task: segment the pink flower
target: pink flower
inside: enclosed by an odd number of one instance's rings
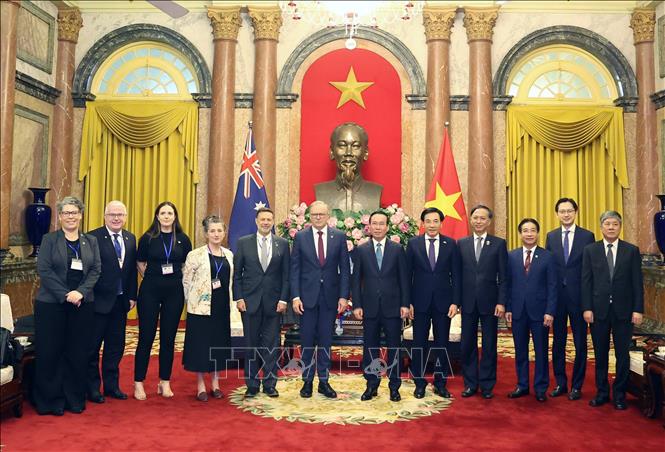
[[[364,237],[359,240],[358,241],[358,246],[362,245],[362,244],[366,243],[371,239],[368,237]]]
[[[405,222],[399,224],[399,228],[401,232],[406,233],[409,231],[409,224]]]
[[[398,211],[390,217],[390,221],[393,225],[397,225],[403,221],[404,219],[404,213]]]
[[[334,217],[330,217],[327,222],[327,226],[333,228],[335,228],[337,225],[337,219]]]
[[[289,236],[292,238],[294,238],[297,232],[298,231],[294,228],[290,228],[288,232],[289,232]]]
[[[357,228],[354,228],[351,232],[351,236],[352,236],[354,240],[358,240],[362,238],[364,236],[363,231]]]
[[[371,226],[367,225],[363,228],[364,234],[369,235],[370,231],[370,227]]]
[[[292,223],[291,219],[287,219],[284,224],[284,225],[286,228],[290,228],[292,224]]]
[[[354,248],[354,246],[353,241],[349,240],[347,240],[347,249],[350,253]]]
[[[350,229],[351,228],[355,226],[355,221],[353,218],[349,217],[348,217],[344,219],[344,223],[345,227]]]
[[[390,240],[396,243],[400,243],[401,241],[400,237],[397,235],[391,235],[390,238]]]
[[[296,219],[296,224],[299,225],[299,226],[304,224],[305,223],[305,219],[304,215],[298,215]]]
[[[294,213],[298,216],[302,216],[305,214],[307,207],[307,206],[303,201],[299,206],[295,206],[293,210],[294,210]]]
[[[369,214],[363,214],[361,217],[361,222],[363,225],[367,225],[369,224],[369,220],[370,216]]]

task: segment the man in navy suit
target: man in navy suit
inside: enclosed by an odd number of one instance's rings
[[[383,210],[377,210],[370,215],[369,224],[372,239],[356,248],[354,255],[354,262],[352,280],[352,287],[354,314],[358,319],[363,321],[363,338],[364,342],[363,359],[364,376],[367,382],[367,387],[360,399],[364,401],[370,400],[377,395],[377,390],[381,380],[381,369],[373,364],[381,362],[379,351],[381,330],[383,330],[388,348],[387,359],[387,370],[389,378],[390,401],[402,400],[398,390],[401,385],[399,358],[399,349],[401,345],[401,321],[409,315],[409,292],[408,277],[405,254],[402,246],[387,239],[388,225],[388,216]]]
[[[451,319],[457,314],[460,303],[461,283],[461,268],[458,248],[454,240],[439,233],[444,214],[434,206],[423,210],[420,217],[425,229],[425,234],[410,240],[407,246],[407,263],[409,271],[408,276],[411,287],[411,297],[410,316],[413,320],[413,349],[411,371],[416,387],[413,395],[417,398],[424,398],[427,382],[423,376],[428,356],[430,324],[433,328],[435,361],[434,374],[434,393],[445,398],[451,398],[450,392],[446,389],[447,376],[451,370],[447,352]]]
[[[137,291],[136,241],[134,234],[123,229],[127,219],[127,208],[121,201],[112,201],[106,206],[104,215],[105,225],[88,233],[97,238],[101,261],[101,275],[94,288],[95,301],[94,306],[95,312],[93,328],[94,334],[90,350],[88,370],[88,399],[93,402],[102,404],[105,396],[123,400],[128,396],[119,388],[119,364],[124,353],[127,312],[136,305]],[[99,358],[102,341],[104,345],[102,360],[102,374],[100,379]],[[100,392],[100,386],[103,379],[104,395]]]
[[[458,240],[462,269],[462,327],[461,356],[465,390],[461,393],[462,397],[469,397],[475,394],[480,386],[483,398],[488,399],[493,397],[492,391],[496,383],[497,357],[497,338],[498,318],[502,318],[505,312],[507,263],[507,249],[505,240],[487,233],[493,216],[492,210],[483,204],[470,209],[470,223],[473,230],[473,235]],[[482,358],[478,360],[478,324],[480,320],[482,331]]]
[[[350,293],[350,264],[345,233],[326,225],[330,215],[328,205],[321,201],[314,201],[309,208],[312,227],[298,232],[295,237],[291,259],[291,293],[294,312],[302,317],[300,328],[300,336],[302,351],[302,359],[305,367],[302,376],[304,384],[300,392],[301,397],[308,398],[312,396],[314,369],[314,347],[317,346],[316,367],[319,379],[318,392],[329,398],[336,398],[337,394],[330,385],[328,381],[333,328],[336,315],[345,311]]]
[[[587,325],[582,316],[581,303],[581,287],[582,257],[584,247],[594,242],[594,233],[574,224],[579,205],[572,198],[561,198],[556,203],[555,210],[562,226],[547,233],[546,249],[554,255],[558,273],[558,292],[557,311],[554,317],[553,330],[552,363],[557,386],[549,395],[555,398],[566,393],[568,389],[566,371],[566,348],[569,317],[575,348],[575,358],[572,376],[570,392],[568,396],[569,400],[578,400],[581,396],[581,391],[585,376],[587,357]]]
[[[633,325],[638,325],[643,321],[644,297],[640,250],[636,246],[619,239],[622,223],[621,215],[615,211],[605,211],[600,218],[601,232],[604,238],[584,248],[582,270],[582,305],[584,320],[590,324],[596,362],[595,369],[595,376],[597,391],[596,397],[588,403],[594,408],[609,402],[608,361],[611,332],[615,349],[616,363],[616,374],[612,389],[615,410],[623,410],[627,409],[625,396],[629,375],[630,362],[629,349],[632,337]]]
[[[509,290],[506,309],[506,320],[511,323],[514,341],[516,368],[518,380],[516,389],[507,396],[511,398],[518,398],[529,394],[529,332],[533,340],[535,353],[534,389],[537,401],[546,402],[546,393],[549,383],[548,348],[548,334],[556,311],[557,293],[557,273],[553,255],[537,245],[540,226],[536,219],[526,218],[517,225],[523,246],[510,252],[508,270]]]

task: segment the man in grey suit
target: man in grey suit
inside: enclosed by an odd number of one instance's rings
[[[245,397],[253,397],[257,395],[261,382],[259,371],[263,368],[263,392],[270,397],[278,397],[278,392],[275,387],[277,380],[277,359],[279,355],[280,335],[280,314],[286,311],[289,288],[289,246],[286,240],[273,234],[274,212],[267,208],[259,208],[256,215],[257,233],[242,237],[238,240],[236,252],[234,256],[234,274],[233,293],[238,309],[242,314],[243,327],[248,349],[245,359],[245,378],[247,387]]]

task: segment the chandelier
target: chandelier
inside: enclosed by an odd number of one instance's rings
[[[357,46],[354,38],[357,34],[359,25],[376,28],[380,25],[388,25],[400,20],[409,21],[422,12],[425,1],[298,1],[290,0],[279,2],[281,10],[286,18],[296,21],[302,20],[319,26],[332,28],[342,26],[344,27],[347,39],[344,46],[351,51]]]

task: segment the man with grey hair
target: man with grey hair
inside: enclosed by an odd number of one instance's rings
[[[642,322],[644,303],[640,253],[638,247],[619,239],[622,225],[621,215],[615,211],[607,211],[600,215],[600,225],[603,239],[585,247],[583,254],[582,275],[582,306],[584,320],[590,325],[596,359],[595,376],[597,391],[596,397],[589,402],[590,406],[597,407],[609,402],[608,359],[611,333],[614,343],[616,362],[616,374],[612,389],[615,410],[623,410],[627,409],[625,396],[630,367],[629,348],[633,330],[633,324],[638,325]]]
[[[94,334],[90,349],[88,369],[88,399],[96,403],[104,403],[104,396],[125,400],[128,396],[119,388],[119,365],[124,352],[126,323],[127,312],[136,305],[137,290],[136,237],[130,232],[123,229],[127,219],[127,208],[122,202],[115,200],[107,204],[104,215],[104,226],[89,232],[97,238],[100,253],[102,273],[94,288],[95,300]],[[104,345],[102,360],[102,374],[100,379],[99,358],[102,341]],[[103,379],[104,395],[100,392],[100,384]]]

